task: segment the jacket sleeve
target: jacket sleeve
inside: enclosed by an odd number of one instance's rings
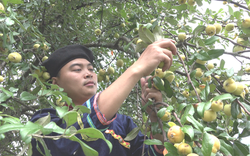
[[[131,148],[131,154],[132,156],[136,156],[141,155],[143,150],[143,146],[144,146],[144,155],[147,156],[163,156],[163,154],[156,151],[156,150],[153,145],[147,145],[145,144],[143,145],[144,140],[144,136],[141,132],[141,130],[136,137],[130,142]],[[130,117],[127,117],[127,124],[128,122],[127,129],[127,134],[131,131],[136,127],[137,127],[137,126]],[[146,139],[148,139],[147,136]]]

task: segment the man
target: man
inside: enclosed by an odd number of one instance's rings
[[[108,155],[115,156],[138,156],[142,154],[144,137],[140,132],[136,138],[128,142],[123,140],[131,130],[135,128],[136,126],[130,117],[116,113],[137,82],[141,79],[142,89],[142,95],[145,101],[149,98],[154,98],[155,101],[162,101],[162,97],[160,92],[152,88],[147,88],[146,80],[143,77],[150,75],[159,64],[160,62],[164,62],[163,70],[170,68],[172,61],[172,54],[176,54],[176,48],[173,40],[167,39],[163,39],[148,46],[136,62],[131,66],[114,82],[106,89],[100,93],[97,93],[97,76],[93,71],[93,64],[94,57],[91,51],[86,47],[79,45],[70,45],[57,50],[42,64],[50,74],[52,78],[52,83],[56,84],[62,88],[72,100],[75,105],[81,105],[88,106],[91,110],[90,114],[84,114],[82,118],[82,122],[85,128],[90,127],[96,128],[103,132],[104,136],[112,143],[113,148],[110,154],[107,144],[103,140],[91,141],[86,141],[85,143],[92,148],[99,152],[99,156],[104,156]],[[54,140],[50,139],[44,139],[47,146],[53,156],[58,156],[85,155],[78,143],[65,139]],[[44,109],[35,113],[31,120],[33,123],[40,118],[50,114],[51,118],[57,125],[63,128],[66,128],[66,126],[59,117],[57,117],[55,109]],[[145,155],[163,155],[151,146],[145,145],[144,149]],[[36,148],[38,143],[33,139],[32,141],[33,151],[33,155],[41,155]],[[77,129],[81,129],[79,122],[72,125]],[[81,139],[80,135],[76,136]],[[54,136],[58,134],[50,134]]]

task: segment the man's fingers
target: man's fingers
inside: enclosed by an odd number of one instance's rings
[[[176,42],[173,40],[168,39],[164,39],[162,40],[161,40],[157,42],[155,42],[155,44],[162,48],[169,49],[175,56],[177,53],[177,49],[174,43]]]
[[[167,50],[168,49],[163,49],[163,52],[165,55],[163,63],[164,61],[164,67],[162,68],[163,70],[164,72],[165,70],[170,68],[172,64],[173,58],[171,51]]]

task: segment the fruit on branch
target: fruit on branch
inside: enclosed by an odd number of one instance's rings
[[[186,38],[186,34],[184,33],[179,33],[178,35],[178,39],[183,42]]]
[[[244,47],[236,45],[236,46],[233,47],[233,52],[237,52],[245,50],[244,49]]]
[[[97,36],[101,35],[101,30],[100,29],[96,29],[95,32],[95,33]]]
[[[196,63],[203,65],[208,61],[203,61],[198,59],[197,58]]]
[[[216,136],[212,135],[214,140],[214,145],[213,143],[212,151],[213,153],[217,153],[217,152],[220,148],[220,141]]]
[[[237,43],[243,45],[244,45],[244,41],[246,41],[242,38],[237,38]]]
[[[204,112],[204,116],[202,118],[204,121],[209,122],[214,121],[217,117],[216,111],[215,113],[212,109],[208,109],[210,110],[205,110]]]
[[[100,82],[104,80],[104,76],[102,76],[98,73],[97,78],[99,83]]]
[[[165,71],[164,73],[161,68],[157,68],[156,70],[155,68],[155,76],[156,76],[162,79],[162,77],[163,79],[165,75]]]
[[[42,77],[44,80],[48,80],[50,78],[50,74],[48,72],[44,72],[42,75]]]
[[[119,26],[124,27],[127,25],[125,23],[120,23],[122,24]]]
[[[141,39],[138,39],[136,42],[136,44],[139,44],[143,42]]]
[[[219,81],[220,77],[219,75],[215,75],[215,79],[216,77]]]
[[[99,72],[100,76],[104,76],[106,73],[106,71],[104,69],[100,69]]]
[[[189,92],[186,90],[185,89],[182,93],[183,96],[188,97],[189,97]]]
[[[170,142],[173,143],[181,143],[183,140],[185,136],[185,133],[182,131],[180,126],[176,125],[171,127],[170,127],[168,131],[167,136]]]
[[[188,0],[187,3],[192,6],[194,6],[196,2],[193,0]]]
[[[42,59],[42,62],[48,59],[47,55],[46,57],[45,55]]]
[[[116,65],[119,69],[119,67],[123,67],[124,63],[122,59],[118,59],[116,63]]]
[[[186,156],[199,156],[199,155],[195,153],[191,153]]]
[[[5,9],[2,3],[0,3],[0,10],[4,11]],[[1,11],[0,14],[2,13]]]
[[[117,33],[116,32],[114,36],[117,40],[119,38],[119,34]]]
[[[203,75],[203,72],[201,68],[196,68],[196,72],[195,75],[198,79],[199,78]]]
[[[147,131],[146,128],[146,125],[144,123],[142,126],[143,132],[145,132],[145,129],[146,131],[147,132],[149,132],[151,129],[149,125],[147,127]]]
[[[249,92],[249,90],[247,86],[245,84],[244,86],[244,90],[247,95]]]
[[[22,57],[19,53],[15,52],[13,52],[8,55],[8,60],[14,63],[18,63],[21,62]]]
[[[225,104],[224,108],[223,109],[224,113],[228,116],[231,116],[231,104]]]
[[[109,75],[110,74],[111,75],[115,73],[113,72],[115,72],[113,67],[110,66],[107,71]]]
[[[157,20],[155,19],[153,19],[149,22],[152,24]]]
[[[163,60],[161,63],[160,61],[160,65],[159,63],[158,68],[163,68],[164,64]]]
[[[214,68],[214,64],[213,63],[209,63],[208,65],[207,63],[207,68],[210,70]]]
[[[215,112],[217,112],[223,109],[223,105],[224,106],[222,101],[220,100],[216,100],[218,101],[213,101],[211,105],[211,109]]]
[[[34,44],[33,47],[34,49],[38,49],[40,46],[40,44]]]
[[[202,90],[207,86],[205,84],[201,84],[200,86],[199,84],[199,88]]]
[[[224,80],[223,87],[226,91],[226,92],[231,93],[233,93],[237,88],[237,83],[233,80],[235,79],[229,78],[225,81]]]
[[[250,18],[247,18],[243,20],[242,25],[243,28],[249,28],[250,26]]]
[[[226,3],[227,5],[227,1],[223,1],[224,6]]]
[[[4,80],[4,78],[1,74],[0,76],[0,82],[3,82]]]
[[[222,28],[221,24],[217,23],[214,24],[214,25],[216,28],[216,34],[219,34],[222,29]]]
[[[246,67],[245,70],[245,72],[249,73],[250,71],[250,67]]]
[[[228,23],[225,28],[226,31],[232,31],[234,28],[235,27],[233,23]]]
[[[175,76],[173,72],[171,71],[166,71],[164,72],[165,74],[164,78],[168,80],[170,84],[171,82],[172,84],[173,79],[174,81]]]
[[[43,73],[44,72],[38,69],[37,69],[33,72],[39,76],[37,77],[42,77]]]
[[[177,150],[179,155],[182,156],[186,156],[188,154],[192,153],[192,151],[193,153],[192,148],[189,144],[185,143],[181,143],[178,147]]]
[[[189,93],[193,96],[196,96],[196,94],[194,90],[193,90]],[[199,88],[196,88],[197,94],[200,95],[201,91]]]
[[[248,4],[248,8],[250,11],[250,4]]]
[[[201,81],[204,83],[212,81],[211,80],[211,76],[210,75],[208,76],[203,76],[201,79]]]
[[[171,118],[171,113],[166,110],[164,115],[160,118],[162,121],[169,121]]]
[[[205,30],[207,35],[212,36],[216,33],[216,27],[213,25],[208,25]]]
[[[105,76],[104,74],[104,79],[102,80],[106,83],[109,82],[109,76],[107,75]]]
[[[186,2],[186,0],[178,0],[178,3],[181,4],[185,4]]]
[[[244,85],[238,82],[236,82],[237,88],[233,93],[235,95],[241,95],[242,93],[243,91],[244,93]]]
[[[186,57],[184,57],[186,56],[182,54],[181,56],[180,54],[181,59],[184,61]]]

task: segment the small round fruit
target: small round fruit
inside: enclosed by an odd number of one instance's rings
[[[231,104],[225,104],[224,109],[223,108],[224,113],[228,116],[231,116]]]
[[[216,27],[213,25],[208,25],[205,30],[207,35],[212,36],[216,33]]]
[[[34,49],[38,49],[40,46],[40,44],[34,44],[33,47]]]
[[[203,75],[203,72],[201,68],[196,68],[196,72],[195,75],[198,79],[199,78]]]
[[[196,96],[196,94],[194,90],[193,90],[189,93],[193,96]],[[199,96],[201,92],[201,90],[199,88],[196,88],[196,90],[198,94]]]
[[[224,6],[226,3],[227,5],[227,1],[223,1]]]
[[[47,55],[46,57],[45,55],[42,59],[42,62],[48,59]]]
[[[235,95],[241,95],[242,93],[243,91],[244,93],[244,85],[242,83],[236,82],[237,83],[237,87],[235,91],[232,93]]]
[[[177,150],[179,155],[184,156],[185,156],[193,152],[192,149],[192,148],[189,144],[185,143],[181,143],[178,147]]]
[[[242,25],[243,28],[249,28],[250,26],[250,18],[247,18],[243,20]]]
[[[173,126],[169,128],[167,136],[171,143],[181,143],[183,140],[185,136],[185,133],[182,131],[180,126],[176,125],[174,126]]]
[[[97,36],[101,35],[101,30],[100,29],[96,29],[95,32],[95,33]]]
[[[162,77],[163,79],[165,75],[165,71],[164,73],[161,68],[157,68],[156,70],[155,68],[155,76],[156,76],[162,79]]]
[[[210,110],[205,110],[204,113],[204,117],[202,117],[203,120],[207,122],[209,122],[214,121],[217,117],[216,111],[215,113],[212,109],[208,109]]]
[[[184,96],[187,97],[189,97],[189,92],[185,90],[182,92],[183,97]]]
[[[21,62],[22,57],[19,53],[15,52],[13,52],[8,55],[8,60],[14,63],[18,63]]]
[[[109,82],[109,76],[107,75],[105,76],[103,81],[106,83]]]
[[[97,78],[98,82],[100,82],[104,80],[104,76],[101,76],[98,72]]]
[[[139,44],[143,42],[141,39],[138,39],[136,42],[136,44]]]
[[[217,23],[214,24],[214,25],[216,28],[216,34],[219,34],[222,29],[222,28],[221,24]]]
[[[171,113],[166,110],[164,115],[160,118],[162,121],[169,121],[171,118]]]
[[[220,141],[216,136],[212,135],[214,140],[214,144],[212,148],[212,152],[214,153],[218,153],[217,152],[220,148]]]
[[[224,80],[223,87],[228,93],[233,93],[237,88],[237,83],[233,80],[235,79],[230,78],[228,79],[225,81]]]
[[[246,41],[242,38],[237,38],[237,43],[243,45],[244,45],[244,41]]]
[[[246,49],[244,47],[240,46],[236,45],[238,46],[234,46],[233,48],[233,52],[245,51],[244,50]]]
[[[178,34],[178,38],[180,41],[184,41],[186,38],[186,34],[184,33],[180,33]]]
[[[2,3],[0,3],[0,10],[4,11],[5,9]],[[0,14],[2,13],[1,11]]]
[[[217,112],[223,109],[223,105],[224,106],[222,101],[220,100],[216,100],[218,101],[213,101],[211,105],[211,109],[215,112]]]
[[[115,33],[114,37],[118,39],[120,37],[118,33]]]
[[[44,43],[44,46],[41,48],[44,50],[48,50],[50,48],[47,46],[48,45]]]
[[[125,23],[120,23],[122,24],[119,26],[124,27],[127,25]]]
[[[208,61],[203,61],[198,59],[197,58],[196,63],[203,65]]]
[[[186,0],[178,0],[179,4],[185,4],[186,2]]]
[[[106,73],[106,71],[104,69],[100,69],[99,72],[100,76],[104,76]]]
[[[191,153],[186,156],[199,156],[199,155],[195,153]]]
[[[184,61],[186,57],[184,57],[186,56],[182,54],[181,56],[180,54],[181,59]]]
[[[3,82],[4,80],[4,78],[1,74],[0,76],[0,82]]]
[[[205,76],[201,78],[201,81],[204,83],[212,81],[211,80],[211,76],[209,75],[210,76]]]
[[[107,71],[110,75],[114,74],[114,68],[110,66]]]
[[[123,67],[124,63],[122,59],[118,59],[116,63],[116,65],[119,69],[119,67]]]
[[[174,73],[171,71],[166,71],[164,72],[165,74],[164,78],[168,80],[170,82],[168,83],[172,83],[175,77]]]
[[[214,64],[213,63],[209,63],[207,66],[208,69],[210,70],[214,68]]]
[[[232,31],[234,28],[235,27],[233,23],[228,23],[225,28],[226,31]]]
[[[190,6],[194,6],[196,2],[193,0],[188,0],[187,2]]]
[[[42,77],[43,73],[44,72],[38,69],[37,69],[33,72],[39,76],[37,77]]]
[[[158,68],[163,68],[164,64],[163,60],[161,63],[160,61],[160,65],[159,63]]]
[[[50,74],[48,72],[44,72],[42,76],[45,80],[51,79],[50,78]]]

